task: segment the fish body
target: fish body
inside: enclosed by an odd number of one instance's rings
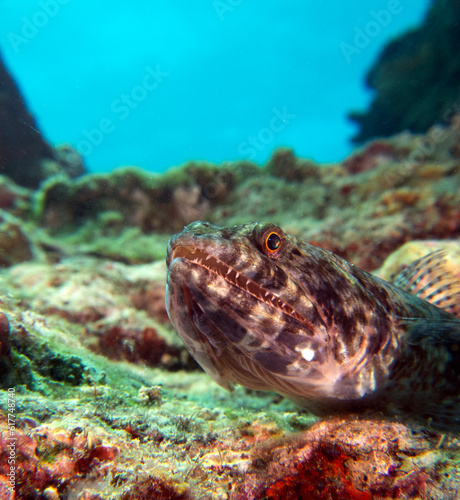
[[[171,322],[196,360],[217,383],[230,391],[235,383],[257,390],[272,390],[285,396],[317,415],[364,410],[368,409],[432,419],[440,425],[460,426],[460,319],[460,289],[457,281],[443,275],[441,253],[432,254],[408,267],[392,284],[359,269],[333,253],[299,240],[272,224],[254,223],[227,228],[194,221],[168,243],[166,305]]]

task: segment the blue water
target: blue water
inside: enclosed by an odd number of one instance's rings
[[[290,146],[301,156],[324,162],[340,160],[351,150],[349,139],[356,129],[345,117],[350,110],[365,109],[372,96],[363,86],[365,74],[389,39],[418,24],[430,4],[427,0],[351,1],[335,0],[308,2],[304,0],[230,0],[193,2],[189,0],[118,2],[111,0],[2,0],[0,4],[0,49],[41,129],[52,144],[71,143],[84,155],[86,165],[92,171],[108,171],[119,165],[137,165],[153,171],[160,171],[191,159],[219,162],[247,158],[262,164],[277,146]]]

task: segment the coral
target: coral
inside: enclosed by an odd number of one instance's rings
[[[378,136],[388,136],[404,130],[415,132],[425,132],[435,123],[446,123],[453,114],[459,111],[460,90],[458,84],[460,77],[460,58],[458,52],[460,37],[458,26],[460,18],[460,6],[457,0],[441,0],[433,2],[422,25],[389,42],[366,77],[366,85],[375,90],[376,95],[368,111],[364,113],[351,112],[350,117],[361,128],[352,141],[361,143]]]
[[[6,476],[0,475],[0,497],[4,500],[14,500],[14,496],[15,496],[14,492],[11,488],[11,486]]]

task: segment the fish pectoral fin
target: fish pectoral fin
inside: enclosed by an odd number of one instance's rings
[[[446,250],[437,250],[426,255],[416,260],[409,265],[394,279],[393,284],[398,287],[449,312],[460,319],[460,283],[456,274],[449,269],[448,261],[446,258]]]
[[[460,350],[460,321],[453,319],[435,319],[435,320],[403,318],[399,323],[407,329],[407,334],[405,340],[408,345],[417,345],[421,344],[444,345],[456,349],[456,345]]]

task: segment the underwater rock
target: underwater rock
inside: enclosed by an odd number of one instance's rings
[[[309,177],[298,183],[289,182],[284,178],[266,174],[262,171],[237,185],[226,202],[214,209],[208,220],[219,225],[232,225],[255,221],[273,222],[295,236],[336,253],[367,271],[379,268],[390,253],[406,242],[415,239],[448,239],[460,236],[460,164],[451,155],[452,148],[460,142],[460,128],[455,118],[449,127],[439,127],[422,136],[404,134],[372,143],[340,164],[321,166],[317,171],[319,176]]]
[[[389,254],[407,241],[415,239],[445,239],[460,236],[460,165],[457,157],[460,153],[460,115],[453,117],[449,126],[434,126],[424,135],[403,133],[391,138],[372,142],[351,155],[341,163],[320,165],[296,157],[292,150],[284,148],[276,150],[263,169],[247,162],[226,163],[222,166],[191,162],[158,175],[133,168],[118,169],[108,174],[89,175],[73,180],[63,177],[55,177],[46,181],[36,193],[33,212],[35,219],[49,237],[49,241],[41,246],[46,250],[67,246],[70,251],[131,264],[146,263],[163,258],[169,237],[192,220],[199,219],[227,226],[254,221],[268,221],[279,225],[295,236],[328,249],[367,270],[378,269]]]
[[[230,498],[234,500],[289,500],[306,499],[317,500],[336,499],[372,500],[392,498],[452,498],[458,486],[459,476],[454,470],[455,466],[446,461],[447,456],[435,445],[441,436],[429,436],[421,430],[411,429],[399,423],[383,422],[368,420],[336,420],[332,419],[315,425],[304,434],[267,442],[251,451],[249,466],[242,483],[236,485]],[[451,484],[451,480],[453,471],[455,478]]]
[[[375,141],[367,145],[361,150],[356,151],[343,161],[344,166],[350,174],[362,172],[376,168],[380,164],[394,161],[398,161],[405,158],[409,152],[409,149],[403,150],[399,149],[389,141],[379,140],[381,141]]]
[[[446,124],[454,114],[460,112],[460,57],[458,49],[460,42],[460,33],[458,26],[460,19],[460,5],[458,0],[439,0],[432,3],[423,24],[392,41],[386,46],[367,76],[366,81],[367,86],[375,91],[376,95],[367,112],[352,112],[349,117],[359,125],[359,132],[351,139],[356,143],[362,143],[375,137],[386,137],[405,130],[416,132],[426,132],[428,128],[436,123]]]
[[[167,500],[193,500],[191,496],[186,492],[180,492],[166,481],[160,478],[153,477],[149,477],[141,480],[127,491],[121,495],[120,500],[135,500],[144,499]]]
[[[0,267],[5,267],[32,259],[34,255],[34,247],[33,243],[24,231],[20,220],[13,217],[0,209]]]
[[[29,218],[31,214],[33,192],[26,188],[19,186],[6,176],[0,175],[0,210],[4,210],[13,215],[24,219]]]
[[[30,309],[48,316],[57,316],[73,324],[85,326],[84,343],[92,351],[112,359],[121,360],[173,370],[195,366],[184,346],[170,326],[165,307],[165,267],[163,261],[149,265],[133,266],[111,262],[103,262],[93,257],[79,258],[75,257],[61,260],[60,264],[31,262],[15,266],[7,280],[8,289],[22,300]],[[26,354],[40,374],[55,380],[77,385],[82,382],[84,368],[80,360],[54,353],[27,354],[22,348],[21,353]]]
[[[204,218],[212,206],[223,201],[233,188],[233,174],[231,170],[225,171],[212,164],[191,162],[178,169],[172,169],[161,176],[148,173],[137,168],[119,168],[108,174],[88,175],[75,182],[65,178],[56,178],[47,183],[39,193],[36,211],[43,226],[55,232],[78,228],[90,220],[103,222],[103,213],[119,214],[119,221],[123,222],[124,227],[137,227],[144,233],[178,230],[186,223],[199,217]]]
[[[296,157],[293,150],[289,148],[280,148],[275,150],[271,157],[268,161],[264,168],[265,172],[272,176],[284,179],[289,182],[301,182],[307,179],[320,179],[319,165],[309,160],[302,160]]]
[[[28,499],[36,498],[47,490],[54,489],[58,492],[64,491],[69,483],[80,481],[87,475],[98,474],[105,477],[108,471],[104,464],[113,462],[118,454],[118,448],[107,444],[99,437],[87,435],[82,428],[66,429],[43,425],[31,428],[17,419],[11,428],[3,418],[0,422],[0,479],[5,477],[10,470],[8,460],[12,454],[14,458],[14,479],[16,498]],[[12,429],[15,441],[7,440]]]
[[[71,178],[76,178],[86,173],[86,171],[82,157],[76,149],[69,144],[62,144],[56,146],[53,152],[53,155],[56,161],[59,165],[59,171],[55,173],[65,173]]]
[[[9,339],[9,334],[10,330],[9,323],[7,318],[4,314],[0,312],[0,357],[4,356],[7,357],[9,356],[11,347]]]
[[[34,214],[38,222],[48,233],[62,242],[77,245],[87,253],[130,263],[149,262],[164,256],[165,248],[171,234],[192,220],[209,217],[214,208],[225,201],[238,183],[257,171],[257,167],[247,162],[238,162],[219,167],[205,162],[190,162],[179,168],[173,168],[161,175],[148,173],[139,168],[119,168],[108,174],[87,175],[75,181],[62,176],[55,176],[44,183],[35,197]]]
[[[97,337],[97,342],[90,346],[94,352],[104,355],[111,359],[125,360],[132,363],[145,364],[148,366],[161,366],[165,368],[172,369],[185,368],[184,364],[180,363],[181,355],[181,349],[167,344],[164,338],[152,327],[146,327],[141,330],[134,328],[128,329],[121,325],[109,328],[105,328]]]
[[[10,328],[8,320],[5,314],[0,311],[0,387],[4,387],[9,386],[9,374],[11,370],[11,359],[10,354],[11,350],[10,333]]]
[[[8,176],[20,185],[30,187],[37,187],[42,180],[58,173],[66,173],[71,176],[80,175],[84,170],[80,155],[74,150],[72,156],[68,147],[64,147],[56,150],[43,138],[33,117],[29,112],[17,86],[4,64],[0,56],[0,121],[0,174]]]
[[[44,158],[52,159],[53,155],[51,146],[43,139],[31,114],[27,111],[26,106],[15,83],[0,58],[0,114],[2,118],[0,128],[0,173],[8,175],[18,183],[27,186],[37,186],[41,179],[41,163]]]

